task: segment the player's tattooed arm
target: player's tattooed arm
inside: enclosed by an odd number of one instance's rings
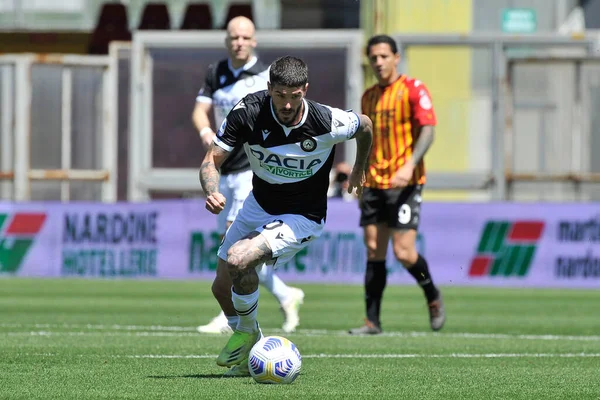
[[[365,169],[369,158],[372,141],[373,124],[369,117],[363,114],[359,116],[360,120],[360,124],[354,136],[357,142],[357,148],[355,164],[355,169]]]
[[[351,173],[349,179],[348,193],[352,193],[356,188],[356,193],[359,198],[362,194],[363,187],[366,179],[365,174],[367,167],[367,163],[369,158],[372,141],[372,121],[365,115],[359,115],[360,122],[358,128],[353,136],[356,140],[357,144],[356,159]]]
[[[199,176],[202,188],[207,196],[219,191],[219,181],[220,177],[219,168],[230,153],[213,143],[209,149],[200,167]]]
[[[420,162],[430,147],[434,140],[435,134],[433,126],[429,125],[425,125],[420,128],[420,132],[417,140],[415,144],[413,150],[413,154],[410,162],[414,167]]]

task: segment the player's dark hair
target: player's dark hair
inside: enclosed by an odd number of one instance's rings
[[[369,56],[370,48],[375,45],[384,43],[389,45],[394,55],[398,52],[397,45],[394,39],[387,35],[382,35],[384,34],[380,35],[376,35],[370,38],[367,44],[366,49],[366,55]]]
[[[289,87],[296,87],[305,86],[308,81],[308,67],[301,59],[291,56],[283,56],[274,61],[271,65],[269,71],[270,85],[279,85]]]

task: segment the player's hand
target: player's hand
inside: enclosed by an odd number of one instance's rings
[[[414,170],[415,167],[410,163],[405,163],[395,174],[391,181],[391,188],[402,188],[407,187],[413,176]]]
[[[358,168],[354,167],[349,177],[349,185],[347,190],[350,195],[356,187],[356,193],[359,198],[362,194],[364,184],[366,180],[365,175],[364,168]]]
[[[201,136],[201,140],[205,148],[209,148],[213,142],[213,140],[216,135],[214,132],[214,131],[211,130],[210,132],[203,133],[205,134]]]
[[[226,199],[220,192],[216,192],[209,195],[206,199],[206,209],[210,212],[214,214],[219,214],[224,208],[226,204]]]

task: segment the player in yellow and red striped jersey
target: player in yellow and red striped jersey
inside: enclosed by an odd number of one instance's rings
[[[382,87],[378,84],[373,86],[366,91],[362,98],[362,112],[372,117],[378,128],[378,134],[373,144],[367,178],[366,186],[379,189],[388,189],[399,186],[392,183],[395,174],[407,161],[412,159],[413,151],[413,145],[418,138],[422,126],[435,126],[437,121],[428,90],[422,82],[401,74],[390,86]],[[422,158],[415,166],[409,185],[421,185],[425,183],[425,172],[424,163]]]
[[[434,140],[434,127],[437,121],[429,91],[421,81],[398,73],[397,66],[400,59],[395,41],[387,35],[377,35],[369,39],[366,51],[371,66],[379,82],[366,90],[362,98],[362,112],[373,121],[373,141],[363,194],[360,200],[361,214],[360,224],[364,229],[364,236],[367,249],[367,263],[365,277],[366,320],[363,326],[349,330],[350,334],[377,334],[382,332],[380,317],[381,302],[387,279],[386,258],[388,244],[391,238],[395,256],[407,269],[424,291],[428,306],[431,328],[436,331],[442,328],[445,322],[445,312],[440,290],[434,285],[426,259],[416,251],[416,240],[420,214],[421,194],[426,178],[423,157]]]

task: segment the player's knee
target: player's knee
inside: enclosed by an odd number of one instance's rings
[[[399,246],[394,246],[394,254],[396,258],[400,262],[405,265],[411,265],[415,263],[418,256],[415,248],[411,246]]]
[[[367,252],[367,257],[370,259],[374,258],[377,254],[378,247],[377,245],[377,241],[373,239],[365,239],[365,244]]]
[[[367,259],[370,260],[377,260],[384,259],[386,256],[387,250],[387,246],[380,246],[376,243],[378,242],[374,240],[373,241],[365,242],[366,246],[367,254]]]
[[[238,242],[229,249],[227,253],[227,262],[230,269],[242,270],[248,267],[248,262],[246,259],[245,254],[247,253],[245,244]]]

